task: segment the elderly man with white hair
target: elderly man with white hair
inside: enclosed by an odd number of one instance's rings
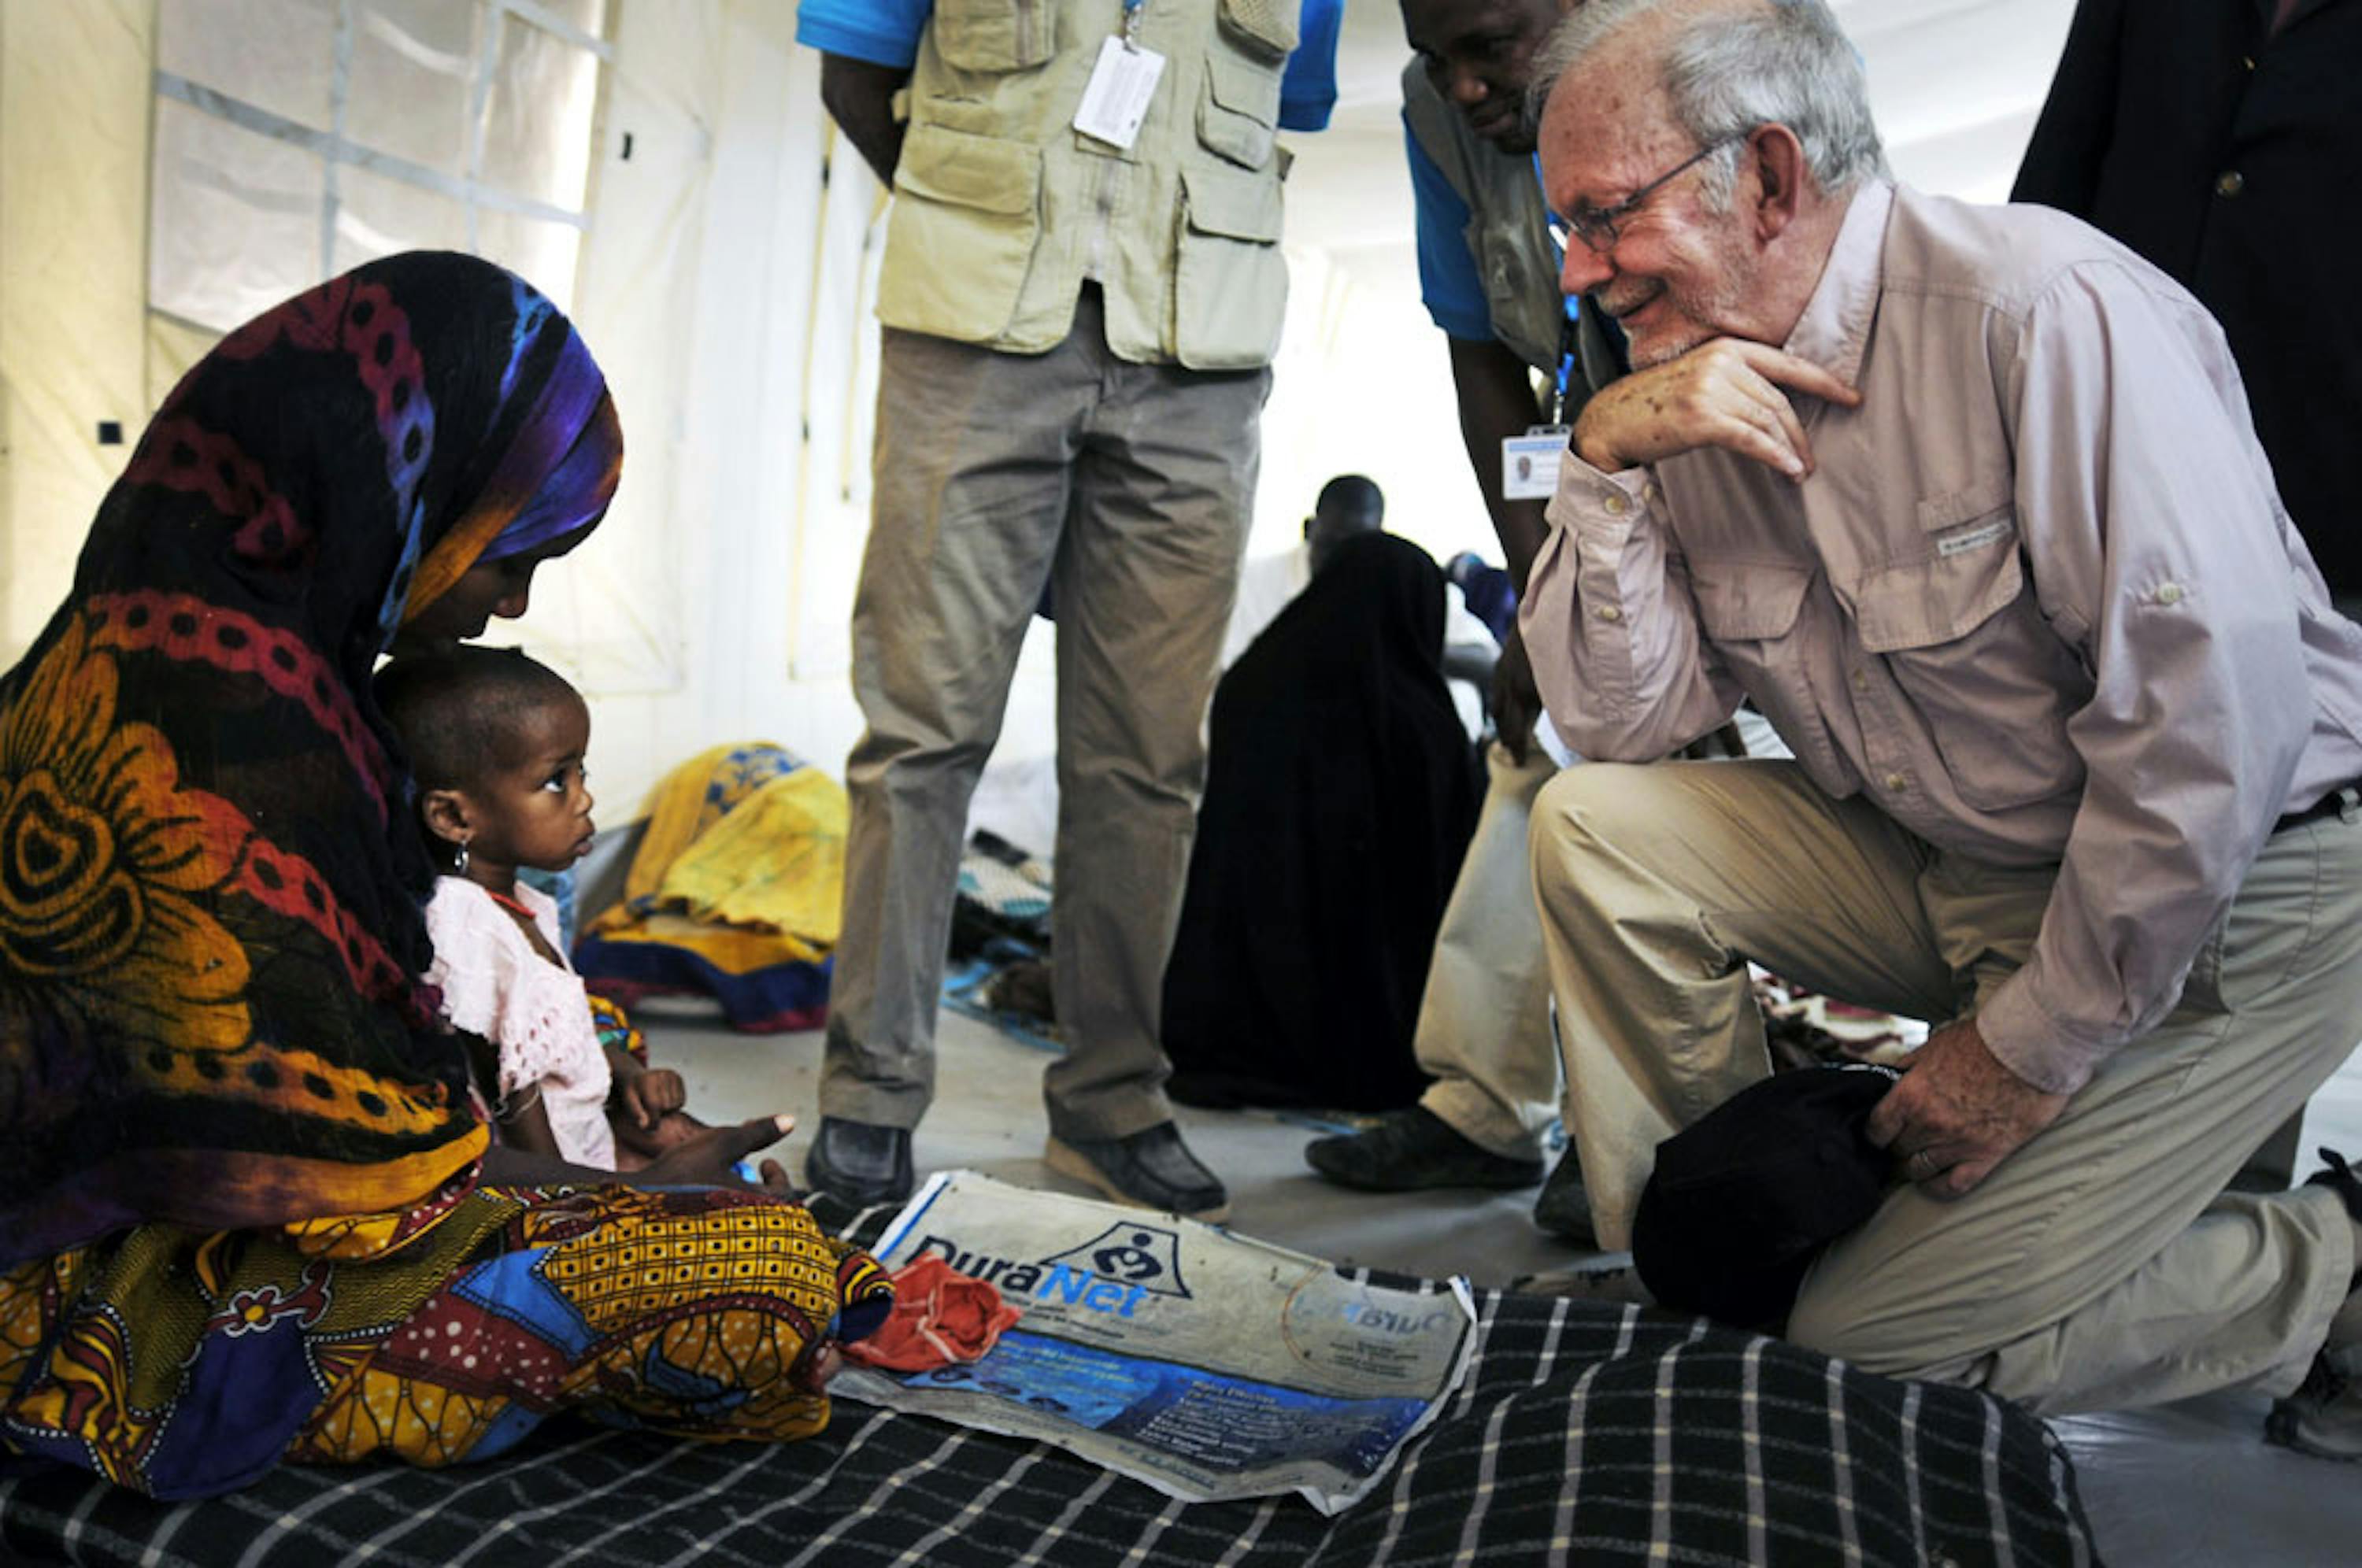
[[[2347,1055],[2362,1006],[2362,631],[2337,615],[2277,495],[2221,331],[2184,290],[2126,249],[2062,214],[1936,199],[1892,181],[1869,113],[1860,58],[1819,0],[1590,0],[1545,46],[1540,149],[1546,196],[1572,229],[1562,282],[1622,323],[1636,372],[1591,399],[1579,420],[1520,620],[1549,713],[1592,766],[1561,774],[1536,805],[1533,857],[1584,1169],[1603,1243],[1623,1245],[1656,1143],[1769,1070],[1746,960],[1837,997],[1942,1021],[1871,1124],[1907,1179],[1808,1275],[1787,1326],[1792,1337],[1881,1371],[1981,1386],[2047,1411],[2141,1405],[2244,1384],[2288,1397],[2279,1426],[2307,1447],[2353,1454],[2362,1414],[2342,1386],[2362,1323],[2353,1292],[2362,1190],[2350,1176],[2268,1198],[2223,1193],[2228,1176]],[[1720,723],[1749,697],[1794,748],[1794,761],[1642,766]]]

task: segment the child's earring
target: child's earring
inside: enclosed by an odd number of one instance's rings
[[[453,861],[453,874],[464,876],[468,869],[469,856],[468,840],[463,838],[457,842]]]

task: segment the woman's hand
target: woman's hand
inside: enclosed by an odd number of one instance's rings
[[[796,1386],[803,1392],[816,1395],[824,1394],[829,1385],[844,1367],[844,1359],[839,1347],[832,1341],[817,1349],[795,1378]]]

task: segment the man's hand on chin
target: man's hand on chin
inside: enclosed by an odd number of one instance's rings
[[[1718,337],[1655,367],[1634,371],[1591,396],[1573,430],[1574,449],[1594,468],[1608,474],[1711,446],[1720,446],[1801,481],[1814,469],[1809,442],[1783,388],[1809,393],[1848,408],[1859,405],[1860,393],[1819,366],[1762,343]]]
[[[2034,1088],[1993,1056],[1970,1017],[1937,1029],[1907,1062],[1904,1075],[1873,1110],[1867,1128],[1871,1143],[1894,1152],[1905,1176],[1931,1198],[1956,1198],[1972,1190],[2005,1158],[2059,1116],[2070,1097]]]

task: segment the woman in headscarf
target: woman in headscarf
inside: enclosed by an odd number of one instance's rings
[[[494,1149],[469,1102],[466,1051],[435,1022],[420,904],[431,881],[398,751],[370,697],[370,667],[392,644],[460,640],[524,608],[535,567],[575,546],[603,515],[620,471],[621,431],[602,377],[570,324],[525,282],[473,258],[421,252],[370,264],[291,301],[228,336],[169,395],[99,510],[65,602],[0,688],[0,1441],[165,1497],[237,1487],[278,1463],[392,1455],[428,1464],[490,1456],[568,1404],[663,1430],[717,1437],[798,1436],[824,1425],[830,1334],[856,1334],[884,1310],[875,1264],[820,1235],[804,1210],[767,1193],[715,1187],[636,1191]],[[712,1181],[776,1129],[726,1129],[646,1177]]]
[[[1387,1110],[1415,1103],[1427,1080],[1413,1058],[1412,1029],[1437,929],[1482,799],[1476,760],[1441,676],[1445,583],[1436,565],[1416,544],[1374,532],[1345,542],[1221,679],[1211,705],[1209,774],[1179,928],[1164,983],[1162,1033],[1175,1069],[1169,1092],[1187,1102]]]

